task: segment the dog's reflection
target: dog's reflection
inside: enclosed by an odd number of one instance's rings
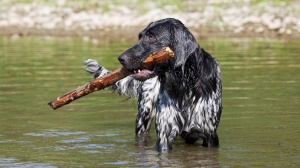
[[[218,160],[219,148],[208,148],[202,147],[200,142],[192,145],[184,144],[182,139],[178,138],[174,143],[174,148],[166,153],[161,153],[154,150],[153,151],[153,147],[156,141],[152,140],[151,136],[147,135],[140,135],[136,137],[136,146],[138,150],[136,159],[137,167],[220,167]]]

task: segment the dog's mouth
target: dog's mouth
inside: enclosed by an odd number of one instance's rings
[[[140,81],[144,81],[155,76],[154,69],[154,67],[147,67],[149,68],[139,69],[133,70],[134,74],[131,76],[135,79]]]

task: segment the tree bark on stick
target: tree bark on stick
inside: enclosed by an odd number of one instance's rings
[[[94,80],[71,91],[67,93],[48,103],[48,105],[52,107],[54,110],[65,105],[70,103],[75,100],[79,98],[89,94],[95,91],[103,89],[130,75],[133,74],[133,71],[129,71],[124,68],[120,68],[112,72]],[[152,66],[165,60],[174,57],[174,54],[172,50],[168,47],[164,47],[164,48],[150,54],[144,62],[141,68],[144,68]]]

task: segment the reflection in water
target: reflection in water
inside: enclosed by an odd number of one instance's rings
[[[159,153],[154,150],[154,146],[155,142],[152,141],[151,137],[147,135],[141,136],[136,136],[136,145],[139,151],[136,157],[138,167],[186,167],[188,164],[188,167],[219,167],[218,156],[218,148],[203,148],[200,144],[188,145],[182,145],[185,142],[181,141],[179,146],[173,143],[174,149],[169,152],[165,153]]]

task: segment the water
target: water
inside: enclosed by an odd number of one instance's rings
[[[40,37],[12,38],[0,37],[0,167],[129,167],[271,167],[300,166],[300,136],[299,125],[300,117],[299,113],[300,105],[300,42],[284,40],[234,39],[211,39],[201,40],[200,45],[211,53],[220,63],[222,71],[223,89],[223,100],[224,110],[218,131],[221,145],[219,149],[210,149],[201,147],[200,143],[186,146],[179,137],[173,144],[173,150],[166,154],[160,154],[154,150],[156,137],[153,128],[150,136],[142,139],[136,139],[134,133],[135,116],[137,107],[135,100],[122,97],[108,90],[104,90],[91,94],[55,111],[47,105],[49,101],[91,80],[90,76],[83,70],[82,61],[88,58],[94,58],[107,68],[113,70],[120,66],[116,58],[121,52],[133,44],[117,42],[96,45],[76,39]]]

